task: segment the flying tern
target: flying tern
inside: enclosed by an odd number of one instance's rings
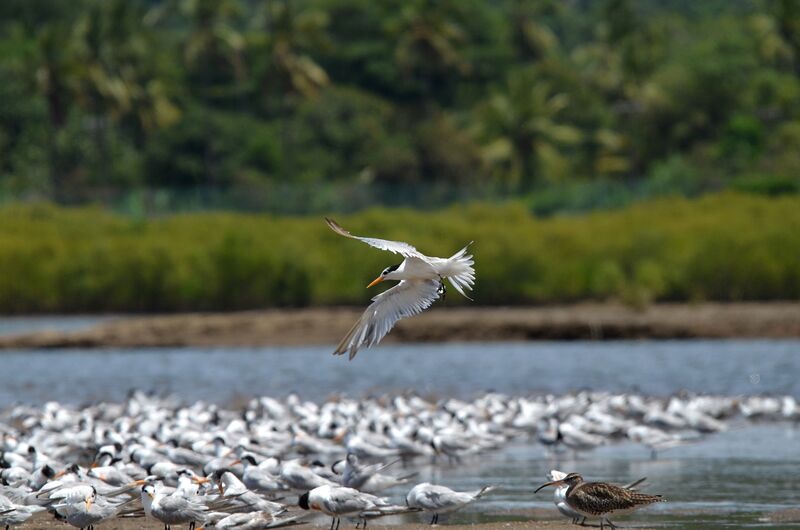
[[[372,247],[398,254],[405,259],[399,264],[390,266],[383,270],[379,276],[369,284],[368,288],[387,280],[400,281],[397,285],[372,298],[372,303],[341,341],[334,352],[335,356],[349,353],[349,359],[353,359],[360,348],[373,346],[379,342],[400,319],[418,314],[429,307],[436,300],[445,293],[444,278],[462,295],[468,298],[464,290],[471,290],[475,279],[473,256],[467,253],[469,244],[449,258],[442,258],[425,256],[408,243],[352,235],[333,220],[326,218],[328,226],[337,234],[364,242]]]

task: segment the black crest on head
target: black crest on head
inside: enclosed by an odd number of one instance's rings
[[[299,497],[298,502],[298,506],[303,509],[306,510],[310,509],[309,502],[309,493],[311,492],[306,492]]]

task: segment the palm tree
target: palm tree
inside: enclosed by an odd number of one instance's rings
[[[438,93],[448,93],[449,89],[457,79],[471,73],[472,66],[464,57],[461,50],[467,41],[467,36],[459,24],[453,17],[457,5],[445,0],[413,0],[403,4],[392,32],[396,39],[395,57],[403,75],[412,85],[416,85],[422,99],[431,99]]]
[[[192,85],[199,88],[202,96],[207,99],[216,99],[228,97],[227,88],[233,85],[234,93],[238,92],[247,76],[244,58],[246,40],[238,29],[235,21],[242,11],[238,0],[171,0],[167,5],[166,12],[177,12],[183,18],[189,21],[190,29],[182,45],[184,62]],[[162,16],[167,13],[157,13]]]
[[[769,0],[768,4],[768,10],[775,21],[782,39],[786,42],[793,52],[794,72],[800,74],[800,3],[796,0]]]
[[[46,102],[49,125],[48,146],[51,186],[53,195],[56,200],[62,199],[65,192],[65,178],[66,168],[62,166],[60,154],[57,144],[57,137],[66,123],[68,114],[74,103],[76,92],[76,74],[80,64],[75,51],[75,44],[69,23],[53,21],[45,24],[38,30],[35,36],[36,47],[35,72],[36,86]]]
[[[322,45],[325,40],[324,31],[326,20],[322,13],[309,6],[294,6],[290,0],[266,0],[264,8],[264,24],[263,29],[267,44],[269,64],[264,82],[267,94],[276,95],[281,101],[282,110],[286,111],[297,98],[302,99],[313,97],[324,87],[329,84],[329,78],[325,71],[308,52],[313,47]],[[273,88],[278,88],[277,94]]]
[[[508,11],[510,17],[509,24],[512,29],[514,46],[519,56],[526,62],[535,62],[540,60],[557,50],[559,47],[558,36],[541,20],[558,14],[562,8],[561,4],[553,0],[512,0],[511,5]]]
[[[548,177],[545,166],[565,163],[561,153],[564,148],[577,144],[582,136],[578,129],[562,121],[561,116],[569,104],[569,96],[553,89],[552,85],[545,80],[539,79],[535,70],[530,68],[510,73],[504,91],[496,93],[481,108],[481,135],[485,141],[484,153],[487,161],[503,174],[502,178],[519,191],[529,191],[538,183]]]

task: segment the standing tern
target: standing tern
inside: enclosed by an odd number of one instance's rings
[[[197,500],[175,495],[166,495],[156,491],[152,485],[147,485],[142,488],[141,499],[146,516],[154,518],[165,524],[165,530],[169,530],[170,526],[176,524],[190,523],[190,530],[195,527],[196,522],[204,520],[208,507]]]
[[[97,492],[94,488],[84,499],[73,502],[69,502],[53,505],[53,508],[57,510],[64,518],[67,523],[77,528],[93,530],[94,526],[117,516],[119,506],[110,502],[103,497],[97,497]]]
[[[417,485],[409,491],[406,497],[406,504],[411,508],[416,508],[432,514],[431,525],[438,523],[439,515],[456,511],[479,499],[494,489],[494,486],[486,486],[477,491],[467,492],[458,492],[444,486],[435,485],[428,483],[422,483]]]
[[[380,515],[384,508],[392,513],[397,513],[399,507],[402,512],[403,507],[391,506],[387,499],[382,498],[353,489],[341,486],[320,486],[305,493],[299,497],[298,504],[302,509],[307,510],[319,511],[332,517],[331,530],[334,530],[334,522],[337,530],[339,525],[341,516],[354,516],[363,520],[366,525],[366,519]]]
[[[374,280],[367,286],[368,288],[386,280],[399,280],[399,284],[372,298],[372,303],[341,341],[334,352],[335,356],[349,353],[349,360],[353,359],[361,347],[370,347],[378,343],[400,319],[418,314],[427,308],[445,292],[444,278],[448,279],[452,286],[462,295],[469,298],[464,291],[472,288],[475,278],[473,255],[467,254],[469,244],[449,258],[428,257],[419,252],[416,248],[406,243],[373,238],[355,236],[330,219],[326,218],[328,226],[337,234],[364,242],[373,247],[403,256],[404,260],[399,264],[388,267]]]

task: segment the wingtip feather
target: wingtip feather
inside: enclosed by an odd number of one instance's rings
[[[349,231],[346,230],[334,220],[325,216],[325,220],[328,226],[335,232],[346,237],[352,237]]]

